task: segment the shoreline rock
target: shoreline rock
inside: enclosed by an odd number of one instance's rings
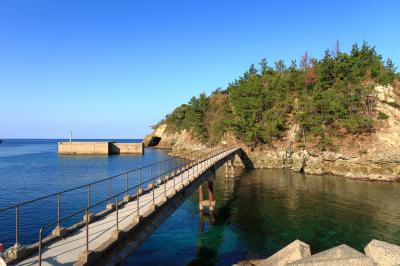
[[[290,169],[308,174],[341,176],[352,179],[375,181],[400,182],[400,92],[395,90],[392,86],[377,86],[374,93],[378,100],[376,110],[385,114],[388,118],[384,120],[375,120],[373,133],[361,135],[344,135],[333,140],[333,144],[338,148],[333,151],[323,151],[317,148],[317,145],[310,140],[306,143],[305,139],[300,143],[296,136],[300,136],[299,125],[294,122],[288,122],[288,129],[282,139],[268,145],[260,146],[253,149],[245,145],[230,134],[226,133],[217,146],[234,146],[241,147],[248,157],[246,167],[257,168]],[[206,145],[199,143],[190,131],[185,130],[178,132],[168,129],[166,124],[159,124],[150,135],[145,136],[145,143],[150,144],[152,140],[158,138],[159,140],[155,147],[160,148],[171,148],[171,155],[179,155],[191,151],[206,148]]]

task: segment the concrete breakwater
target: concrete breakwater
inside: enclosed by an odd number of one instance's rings
[[[144,154],[144,143],[124,143],[110,142],[104,141],[106,142],[58,142],[58,154],[65,155],[97,155],[120,154]]]
[[[281,266],[292,265],[290,266],[323,265],[361,265],[365,266],[370,265],[394,266],[400,264],[400,246],[377,240],[374,239],[364,248],[365,254],[362,253],[344,244],[316,254],[312,255],[311,254],[309,245],[299,240],[296,240],[266,259],[257,259],[238,262],[235,266]]]

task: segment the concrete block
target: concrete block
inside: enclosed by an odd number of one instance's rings
[[[127,203],[131,201],[132,200],[132,196],[130,195],[124,195],[124,202]]]
[[[114,230],[111,235],[111,238],[114,240],[120,239],[119,238],[122,233],[120,230]]]
[[[145,211],[142,216],[144,217],[148,217],[149,216],[153,213],[155,209],[155,205],[150,205],[148,209],[148,210]]]
[[[334,259],[330,259],[310,260],[311,261],[305,260],[301,260],[301,262],[294,262],[286,264],[288,266],[351,266],[378,266],[371,258],[364,256],[366,257],[360,258],[350,258]]]
[[[156,205],[158,206],[156,207],[159,207],[163,205],[167,200],[167,197],[163,196],[162,196],[159,201],[158,201]]]
[[[134,215],[133,218],[132,222],[135,227],[140,221],[141,221],[142,217],[137,215]]]
[[[94,215],[91,213],[89,213],[88,216],[88,222],[91,223],[89,222],[93,221]],[[83,219],[84,222],[86,222],[86,214],[84,214]]]
[[[114,210],[115,208],[115,204],[110,203],[106,205],[106,209],[109,210]]]
[[[78,260],[75,265],[87,265],[89,261],[90,256],[92,252],[90,250],[88,254],[86,251],[86,250],[84,251],[79,255]]]
[[[109,142],[59,142],[58,145],[58,152],[59,154],[70,155],[108,155],[109,153]]]
[[[311,256],[310,248],[309,245],[299,240],[296,240],[291,243],[282,249],[266,259],[252,260],[248,260],[249,263],[253,265],[274,266],[283,266],[291,262],[304,258]]]
[[[342,245],[323,251],[312,256],[295,261],[287,264],[292,266],[313,265],[317,266],[318,265],[361,265],[366,265],[364,266],[373,265],[377,265],[374,261],[366,256],[362,253],[346,245]]]
[[[364,248],[366,255],[371,258],[377,263],[380,265],[384,266],[395,265],[400,265],[400,246],[377,240],[374,239]]]
[[[169,199],[173,197],[174,197],[174,196],[176,193],[176,191],[172,191],[174,190],[167,192],[168,193],[167,198]]]
[[[24,247],[18,244],[15,244],[15,245],[6,251],[7,252],[5,255],[7,261],[9,261],[18,260],[27,256],[27,249]]]
[[[109,145],[109,153],[114,154],[144,154],[144,144],[142,143],[122,143],[110,142]]]
[[[57,237],[61,237],[65,236],[67,232],[66,228],[57,226],[57,227],[53,229],[52,234],[52,235]]]

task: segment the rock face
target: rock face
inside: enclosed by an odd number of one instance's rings
[[[301,171],[305,173],[322,175],[323,174],[330,174],[342,176],[354,179],[364,179],[376,181],[400,181],[400,160],[394,156],[385,156],[381,153],[375,153],[370,156],[363,155],[355,156],[334,152],[328,152],[312,153],[306,150],[300,150],[289,154],[284,150],[268,150],[259,152],[249,152],[248,154],[250,159],[253,163],[255,168],[289,168],[295,171]]]
[[[158,148],[171,148],[175,143],[180,134],[178,132],[172,133],[168,133],[166,124],[161,124],[151,133],[153,134],[146,135],[144,138],[144,144],[147,146],[154,146]]]
[[[194,150],[198,150],[206,147],[206,145],[199,143],[191,133],[186,130],[179,132],[171,131],[168,129],[166,124],[160,124],[153,132],[152,134],[145,136],[144,140],[145,146],[154,146],[158,148],[168,148],[172,149],[172,154],[178,154],[189,151]]]
[[[270,146],[264,146],[251,149],[239,141],[230,134],[225,134],[219,145],[240,146],[248,156],[247,167],[262,168],[286,168],[311,174],[330,174],[342,176],[354,179],[363,179],[377,181],[400,181],[400,86],[394,88],[390,86],[377,86],[374,91],[377,101],[376,110],[385,114],[387,119],[375,120],[375,133],[358,136],[347,136],[341,139],[336,139],[334,145],[339,148],[334,151],[322,151],[312,145],[302,145],[295,138],[300,134],[298,125],[293,122],[289,124],[289,128],[282,140],[278,141]],[[191,133],[185,130],[180,132],[169,131],[165,124],[160,124],[153,133],[145,138],[149,144],[154,138],[159,138],[159,144],[155,147],[166,148],[172,148],[172,153],[178,155],[191,150],[198,150],[206,146],[199,143]]]

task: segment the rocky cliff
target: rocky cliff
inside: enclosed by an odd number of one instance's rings
[[[395,89],[391,86],[377,86],[374,92],[378,101],[375,109],[382,114],[383,118],[374,122],[374,133],[359,135],[349,135],[340,139],[333,139],[335,150],[325,151],[319,149],[311,143],[305,144],[295,138],[299,135],[298,125],[292,123],[282,139],[267,146],[260,146],[256,148],[249,148],[229,134],[225,134],[219,145],[240,146],[247,154],[249,158],[248,166],[256,168],[287,168],[312,174],[331,174],[356,179],[362,179],[378,181],[400,181],[400,91]],[[163,148],[171,148],[174,155],[191,150],[201,149],[205,147],[187,130],[176,132],[169,130],[165,124],[161,124],[150,134],[144,138],[147,145]]]

